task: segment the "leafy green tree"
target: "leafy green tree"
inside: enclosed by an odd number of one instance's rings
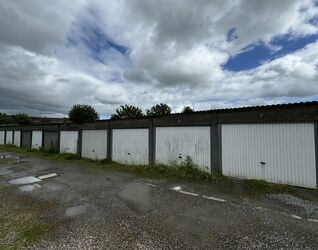
[[[83,123],[96,121],[99,117],[98,113],[96,111],[92,106],[83,104],[75,104],[77,105],[73,105],[73,106],[69,112],[68,115],[72,123],[81,124]]]
[[[161,103],[156,105],[151,107],[151,108],[146,110],[146,112],[147,116],[162,115],[164,115],[171,114],[172,110],[169,105],[164,103]]]
[[[0,124],[15,124],[16,122],[13,117],[14,116],[8,115],[5,113],[0,113]]]
[[[182,113],[190,113],[194,112],[194,109],[189,106],[185,106],[182,111]]]
[[[116,114],[112,114],[111,117],[111,119],[118,119],[127,118],[140,117],[144,116],[143,112],[142,112],[141,108],[140,108],[136,106],[130,105],[124,104],[126,105],[121,105],[119,109],[118,107],[116,110]]]
[[[27,114],[23,113],[17,113],[17,114],[13,116],[13,120],[14,119],[16,123],[23,125],[26,125],[31,124],[31,120],[29,116]]]

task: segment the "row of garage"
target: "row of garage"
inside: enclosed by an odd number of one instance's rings
[[[316,140],[314,121],[305,123],[269,123],[223,124],[219,126],[220,133],[218,138],[214,138],[211,132],[211,126],[184,126],[156,127],[153,132],[148,128],[135,128],[111,129],[111,136],[108,136],[109,130],[91,129],[76,131],[0,131],[0,144],[12,144],[27,148],[53,150],[69,153],[79,153],[85,158],[99,160],[107,158],[108,151],[107,147],[111,146],[110,153],[113,161],[129,164],[149,164],[153,156],[155,163],[169,164],[174,163],[179,164],[189,156],[198,167],[207,172],[211,172],[212,153],[216,139],[220,145],[220,169],[225,176],[249,179],[260,179],[275,183],[280,183],[311,188],[317,188]],[[111,143],[106,142],[111,137]]]

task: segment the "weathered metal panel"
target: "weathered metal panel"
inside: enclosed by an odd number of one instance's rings
[[[5,131],[0,131],[0,145],[4,145],[5,143]]]
[[[21,131],[16,130],[15,132],[14,130],[14,145],[18,147],[20,147],[21,143],[20,145],[21,141]]]
[[[99,160],[107,158],[107,130],[82,130],[82,156],[83,158],[87,158],[95,160]]]
[[[30,131],[21,131],[22,135],[21,133],[21,147],[29,149],[31,148],[31,138],[32,132]]]
[[[228,176],[251,179],[260,179],[275,183],[280,183],[304,187],[313,188],[317,188],[316,177],[315,154],[314,127],[314,123],[273,123],[271,124],[232,124],[222,125],[222,170],[224,175]]]
[[[56,153],[59,149],[59,131],[43,131],[43,146],[44,150],[51,151],[55,151]]]
[[[191,157],[193,163],[199,167],[203,170],[207,172],[211,172],[211,154],[210,131],[210,126],[193,126],[191,127],[156,127],[156,141],[155,154],[157,163],[169,164],[174,163],[179,164],[185,160],[187,156]]]
[[[71,153],[75,154],[77,153],[78,135],[78,131],[61,131],[60,134],[60,152],[63,153]]]
[[[132,164],[149,164],[149,129],[113,129],[112,144],[112,160],[123,163]]]
[[[42,131],[32,131],[32,141],[31,148],[34,149],[38,149],[42,147]]]
[[[6,131],[6,144],[13,144],[13,131]]]

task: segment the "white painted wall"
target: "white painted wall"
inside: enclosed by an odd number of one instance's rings
[[[4,144],[5,140],[4,142],[5,138],[5,131],[0,131],[0,145],[4,145]]]
[[[123,163],[132,164],[148,164],[149,162],[149,130],[147,129],[113,129],[112,146],[112,160]]]
[[[13,131],[6,131],[6,144],[13,144]]]
[[[106,159],[107,157],[107,130],[83,130],[82,133],[82,157],[91,159],[96,160]]]
[[[42,147],[42,131],[32,131],[32,139],[31,148],[34,149],[38,149]]]
[[[77,152],[78,133],[78,131],[60,131],[60,152],[63,153],[71,153],[76,154]]]
[[[14,131],[14,145],[18,147],[20,147],[21,137],[21,131]]]
[[[193,162],[197,165],[203,170],[207,172],[211,172],[211,155],[210,132],[210,127],[206,126],[203,127],[199,126],[193,126],[191,127],[160,127],[156,128],[156,137],[155,156],[157,164],[158,163],[168,164],[175,163],[179,164],[186,159],[187,154],[192,158]]]
[[[222,170],[224,175],[228,176],[251,179],[261,179],[275,183],[280,183],[304,187],[313,188],[317,188],[316,177],[315,154],[314,129],[314,123],[300,123],[298,124],[242,124],[222,125]],[[264,161],[266,164],[259,163]]]

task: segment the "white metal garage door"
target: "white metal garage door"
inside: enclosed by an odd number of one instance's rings
[[[186,156],[190,156],[194,163],[200,167],[203,170],[207,172],[211,172],[211,155],[210,132],[210,127],[206,126],[207,127],[160,127],[156,128],[156,162],[160,163],[169,164],[173,162],[180,163],[185,160]]]
[[[275,183],[281,183],[311,188],[317,188],[316,177],[315,150],[314,131],[314,123],[295,123],[293,124],[240,124],[222,125],[222,171],[224,175],[228,176],[251,179],[261,179]]]
[[[118,162],[130,164],[145,164],[145,165],[149,163],[149,129],[114,129],[113,132],[112,155],[112,159]]]
[[[5,131],[0,131],[0,145],[4,145],[5,141],[4,142],[5,138]]]
[[[32,131],[32,139],[31,148],[34,149],[38,149],[42,147],[42,131]]]
[[[6,131],[6,144],[13,144],[13,131]]]
[[[92,159],[97,159],[99,160],[107,158],[107,130],[83,130],[82,133],[82,157]]]
[[[78,131],[61,131],[60,134],[60,152],[63,153],[71,153],[76,154],[77,152],[78,135]]]
[[[18,147],[20,147],[21,143],[20,145],[21,141],[21,131],[14,131],[14,145]]]

